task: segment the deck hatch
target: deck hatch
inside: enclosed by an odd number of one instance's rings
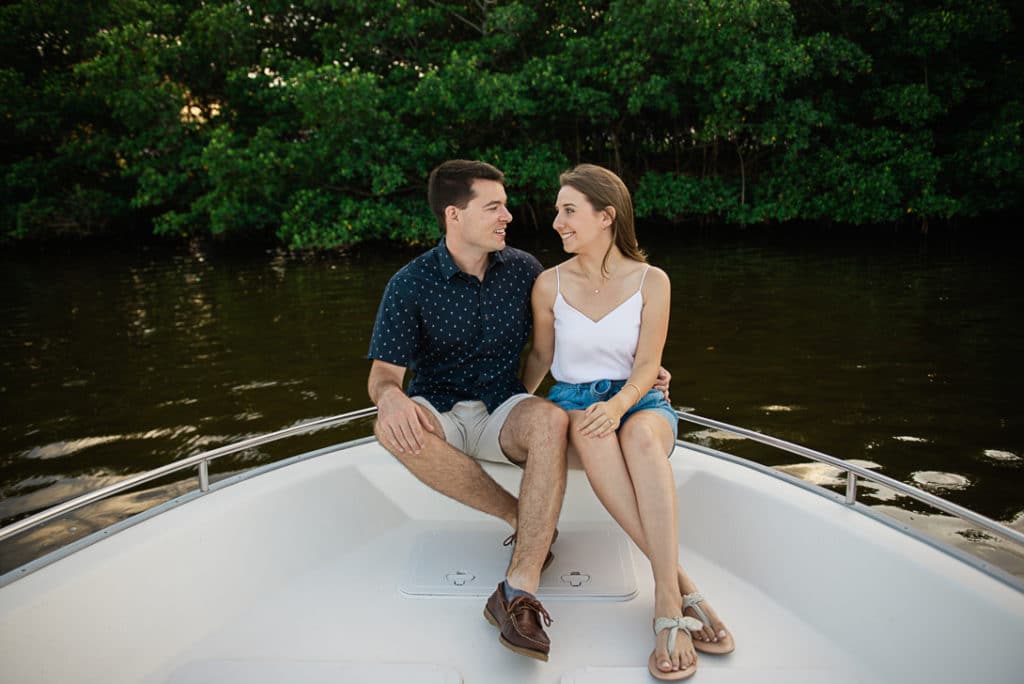
[[[408,596],[473,596],[486,598],[503,578],[512,551],[501,544],[507,533],[498,526],[467,522],[425,523],[412,534],[409,558],[399,582],[399,591]],[[576,524],[562,527],[554,549],[555,559],[542,575],[538,597],[545,598],[625,601],[636,595],[637,585],[629,541],[613,523]]]

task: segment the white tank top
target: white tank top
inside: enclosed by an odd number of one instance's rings
[[[615,380],[627,380],[631,374],[638,343],[643,303],[641,291],[649,266],[644,270],[638,291],[596,322],[569,304],[562,295],[560,288],[560,274],[556,265],[556,296],[553,306],[555,338],[551,372],[556,381],[575,384],[604,379]]]

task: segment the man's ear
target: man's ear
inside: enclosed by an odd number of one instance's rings
[[[446,229],[452,225],[460,223],[461,213],[457,206],[449,205],[444,208],[444,214],[446,225]]]

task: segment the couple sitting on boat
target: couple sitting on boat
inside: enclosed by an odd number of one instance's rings
[[[379,409],[375,432],[381,444],[423,482],[440,493],[510,524],[513,552],[504,580],[488,600],[483,615],[500,629],[500,643],[518,653],[547,661],[550,643],[544,629],[552,620],[536,597],[542,570],[550,563],[566,481],[567,449],[576,452],[599,500],[650,561],[655,581],[655,647],[647,664],[658,679],[683,679],[695,673],[697,651],[725,654],[733,649],[732,637],[679,564],[676,490],[669,461],[678,421],[667,399],[669,374],[659,366],[669,321],[670,283],[665,273],[648,265],[636,241],[631,196],[621,180],[605,168],[583,164],[561,175],[553,226],[572,258],[546,272],[534,256],[506,245],[506,228],[511,221],[502,171],[480,161],[452,160],[439,165],[430,175],[427,199],[445,235],[439,244],[400,269],[389,282],[379,307],[370,347],[369,396]],[[518,499],[492,479],[475,459],[514,463],[523,469]],[[556,382],[546,400],[533,395],[550,369]],[[520,354],[532,331],[533,343],[520,379]],[[406,392],[402,386],[407,368],[415,373]]]

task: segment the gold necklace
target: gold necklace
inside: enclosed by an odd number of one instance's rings
[[[592,287],[590,274],[581,268],[580,271],[584,277],[588,288]],[[606,278],[603,274],[601,277],[601,282],[606,283],[610,281],[611,277],[611,272]],[[593,289],[593,294],[599,294],[601,285],[598,287]]]

